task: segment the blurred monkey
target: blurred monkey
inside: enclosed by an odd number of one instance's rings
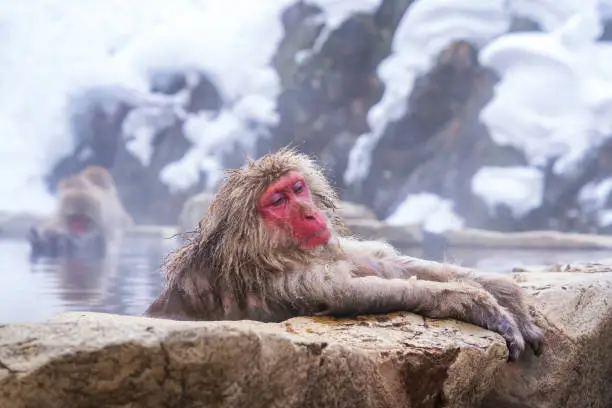
[[[100,257],[105,255],[111,243],[121,239],[124,230],[132,226],[133,222],[131,217],[124,208],[118,195],[111,174],[105,169],[98,166],[90,166],[79,174],[67,176],[58,183],[58,208],[52,216],[40,226],[31,228],[28,235],[31,246],[31,254],[34,259],[43,256],[53,257],[90,256]]]

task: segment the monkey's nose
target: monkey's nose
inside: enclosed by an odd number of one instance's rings
[[[313,214],[305,214],[305,219],[310,220],[314,220],[315,218]]]

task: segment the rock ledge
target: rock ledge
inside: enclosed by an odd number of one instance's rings
[[[443,403],[455,406],[474,406],[491,390],[494,371],[506,364],[507,350],[500,336],[471,325],[453,321],[431,320],[409,313],[363,317],[353,320],[295,318],[280,324],[267,324],[255,322],[176,322],[137,317],[73,312],[59,315],[41,324],[13,324],[0,327],[0,407],[70,407],[85,406],[108,407],[309,407],[435,407]]]

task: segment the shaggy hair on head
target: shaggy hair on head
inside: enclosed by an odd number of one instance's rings
[[[333,257],[337,249],[331,244],[312,250],[302,250],[286,236],[287,231],[280,231],[272,234],[265,228],[257,208],[257,200],[272,183],[293,170],[301,173],[310,191],[314,203],[328,218],[335,234],[345,232],[342,221],[333,214],[338,204],[338,196],[323,174],[320,168],[313,159],[290,148],[284,148],[276,153],[266,155],[256,160],[249,160],[245,168],[226,170],[226,176],[207,212],[194,234],[183,248],[170,255],[166,262],[166,276],[169,285],[185,288],[201,296],[203,292],[232,294],[233,300],[243,307],[248,294],[264,294],[271,275],[292,270],[311,263],[325,250]],[[220,304],[224,300],[216,298],[216,303]]]
[[[107,169],[101,166],[96,165],[92,165],[84,169],[81,174],[87,179],[94,184],[99,187],[103,189],[108,190],[114,189],[114,183],[113,179],[111,175]]]

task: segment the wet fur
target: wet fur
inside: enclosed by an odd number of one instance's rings
[[[507,342],[512,360],[517,359],[525,347],[525,340],[538,355],[542,349],[542,335],[529,316],[520,287],[505,277],[481,275],[465,268],[403,256],[388,244],[377,241],[360,241],[348,235],[342,221],[333,214],[339,199],[313,159],[289,149],[248,162],[245,168],[228,171],[226,181],[220,188],[196,234],[185,246],[169,256],[166,263],[166,287],[144,314],[148,316],[190,320],[226,320],[247,319],[276,322],[295,316],[322,315],[347,316],[370,313],[385,313],[401,310],[417,312],[430,317],[451,317],[467,321],[500,333]],[[334,233],[329,243],[314,250],[302,250],[287,238],[288,232],[268,232],[257,209],[256,201],[269,185],[290,171],[298,171],[303,175],[316,205],[327,216]]]

